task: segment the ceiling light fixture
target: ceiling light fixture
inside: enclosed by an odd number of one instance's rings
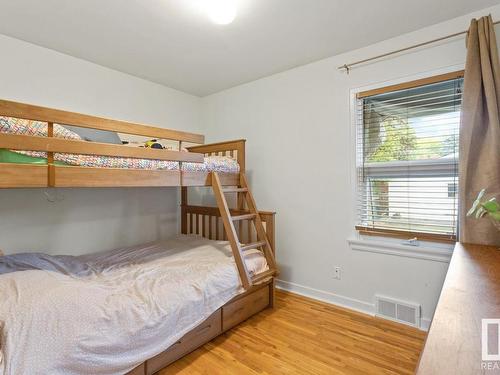
[[[231,23],[235,18],[237,14],[237,8],[235,0],[205,0],[205,8],[207,13],[212,21],[217,24],[224,25]]]

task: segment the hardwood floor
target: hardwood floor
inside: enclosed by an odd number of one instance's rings
[[[159,372],[160,375],[235,374],[239,375],[254,374],[398,374],[413,374],[425,339],[425,333],[416,329],[327,304],[289,293],[277,291],[275,308],[264,311],[224,334],[192,353]]]

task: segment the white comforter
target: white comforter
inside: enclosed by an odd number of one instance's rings
[[[81,257],[52,257],[40,255],[34,261],[31,254],[27,259],[0,257],[0,295],[0,374],[8,375],[35,374],[124,374],[143,361],[163,351],[204,320],[217,309],[242,291],[236,267],[227,242],[217,242],[191,236],[179,236],[168,241]],[[260,272],[268,267],[260,253],[253,252],[246,257],[248,268],[254,272]]]

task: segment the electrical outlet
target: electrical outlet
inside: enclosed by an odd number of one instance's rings
[[[335,267],[334,270],[334,279],[340,280],[341,278],[341,268],[339,267]]]

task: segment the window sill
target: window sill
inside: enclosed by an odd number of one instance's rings
[[[422,241],[434,243],[445,243],[454,245],[456,242],[456,238],[454,235],[446,234],[433,234],[418,232],[410,232],[401,230],[385,229],[378,229],[367,227],[360,226],[356,225],[355,228],[361,236],[372,236],[376,238],[382,239],[393,238],[403,240],[408,240],[414,238],[419,240],[417,241]],[[433,247],[432,245],[429,247]]]
[[[383,254],[434,261],[438,262],[449,263],[453,252],[453,246],[433,246],[432,244],[422,243],[416,246],[402,244],[398,242],[391,241],[387,239],[374,240],[370,239],[352,237],[347,240],[351,249],[357,251],[369,252]]]

